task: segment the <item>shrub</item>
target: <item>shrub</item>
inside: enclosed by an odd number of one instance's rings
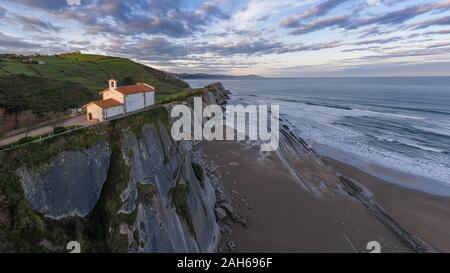
[[[182,183],[177,183],[177,185],[169,191],[169,195],[171,195],[172,199],[172,204],[173,204],[178,215],[182,217],[185,221],[187,225],[190,232],[195,236],[195,232],[191,216],[187,202],[187,196],[188,188],[186,184]]]
[[[24,144],[30,142],[34,140],[32,137],[23,137],[25,138],[21,138],[18,142],[18,144]]]
[[[194,171],[194,173],[202,188],[205,189],[204,182],[204,175],[203,168],[198,164],[193,162],[192,165],[192,167]]]
[[[64,127],[56,127],[53,131],[54,134],[58,134],[62,133],[66,131],[66,128]]]

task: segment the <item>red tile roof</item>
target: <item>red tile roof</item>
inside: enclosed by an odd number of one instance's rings
[[[150,86],[141,84],[137,85],[133,85],[121,86],[117,87],[117,91],[125,95],[128,95],[136,93],[147,92],[153,92],[154,90],[154,88]]]
[[[124,95],[129,95],[137,93],[148,92],[154,92],[154,88],[148,85],[142,84],[141,83],[134,85],[120,86],[115,89],[116,90]],[[101,94],[105,92],[111,90],[109,89],[110,88],[106,89],[99,94]]]
[[[117,101],[113,99],[107,99],[105,100],[100,100],[92,102],[92,103],[97,105],[102,108],[109,108],[124,105],[118,101]]]

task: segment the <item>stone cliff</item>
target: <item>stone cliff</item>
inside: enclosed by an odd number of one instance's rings
[[[79,241],[83,252],[214,252],[221,236],[214,212],[216,202],[215,189],[208,177],[199,166],[192,162],[192,150],[194,143],[189,141],[174,142],[170,135],[170,110],[173,104],[158,107],[120,119],[76,131],[39,143],[32,144],[0,155],[0,252],[63,252],[68,241]],[[224,104],[228,95],[220,83],[192,92],[191,96],[202,96],[205,104],[215,103]],[[186,97],[181,101],[189,106],[192,102],[192,97]]]

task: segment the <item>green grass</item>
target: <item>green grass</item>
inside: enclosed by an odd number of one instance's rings
[[[76,223],[79,219],[72,219],[60,221],[56,221],[45,218],[39,213],[32,209],[25,198],[19,179],[15,175],[12,170],[3,165],[0,165],[0,191],[8,198],[7,207],[2,209],[7,209],[13,216],[13,224],[6,229],[1,229],[0,232],[6,234],[6,237],[11,245],[8,249],[2,249],[3,251],[14,252],[45,252],[49,251],[40,245],[41,240],[44,238],[61,247],[65,245],[67,242],[78,238],[77,234],[78,230]]]
[[[157,191],[156,187],[154,185],[148,184],[143,184],[139,182],[137,183],[138,199],[138,203],[142,202],[146,202],[152,200]]]
[[[83,232],[91,244],[87,250],[91,252],[126,252],[128,248],[128,238],[120,233],[120,223],[123,222],[130,224],[135,221],[136,213],[128,215],[118,213],[122,205],[120,195],[127,186],[129,182],[130,173],[130,169],[126,164],[123,158],[121,146],[123,133],[117,126],[117,122],[112,122],[108,127],[111,151],[112,151],[110,167],[108,173],[107,180],[104,185],[98,202],[93,210],[86,219],[85,228]]]
[[[158,104],[163,104],[171,102],[180,98],[181,98],[185,97],[191,93],[192,93],[191,90],[184,90],[171,94],[159,94],[156,99],[156,100]]]
[[[45,56],[31,57],[32,61],[42,62],[46,64],[28,64],[22,62],[30,57],[2,54],[0,58],[0,107],[4,107],[10,112],[19,112],[29,109],[38,114],[54,111],[62,111],[69,108],[80,107],[89,101],[99,98],[98,93],[107,88],[107,81],[112,75],[120,81],[127,77],[131,78],[133,82],[143,81],[156,87],[157,97],[183,92],[190,89],[188,84],[163,72],[126,59],[106,56],[83,54],[71,54],[56,56]]]
[[[134,133],[139,138],[142,134],[142,130],[144,125],[149,124],[153,124],[158,128],[161,121],[164,125],[168,125],[168,119],[169,115],[165,107],[161,106],[157,106],[153,108],[133,115],[117,120],[117,126],[123,130],[126,130]]]
[[[0,161],[4,161],[2,165],[7,165],[9,168],[14,169],[19,167],[25,164],[27,167],[32,168],[40,167],[48,162],[55,156],[63,151],[73,150],[77,151],[86,149],[101,141],[108,141],[109,139],[107,132],[102,125],[94,127],[73,131],[67,134],[55,136],[38,143],[32,143],[5,153],[0,153]]]
[[[20,74],[16,75],[13,74],[5,76],[0,76],[0,107],[5,108],[10,113],[18,113],[23,111],[30,110],[37,114],[42,114],[50,112],[62,112],[67,109],[72,108],[76,108],[91,100],[96,99],[94,93],[84,86],[78,83],[63,81],[37,76]]]
[[[182,217],[187,225],[190,232],[195,236],[195,230],[193,225],[192,218],[189,208],[187,204],[187,196],[188,188],[187,184],[181,181],[177,183],[177,185],[170,190],[169,193],[172,199],[172,203],[178,215]]]
[[[193,162],[192,165],[192,167],[194,171],[194,173],[202,188],[205,189],[204,180],[204,175],[203,168],[198,164]]]

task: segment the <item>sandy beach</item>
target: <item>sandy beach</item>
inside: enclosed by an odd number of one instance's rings
[[[245,225],[229,216],[222,221],[222,241],[219,251],[228,252],[348,252],[368,253],[367,244],[372,241],[380,242],[382,252],[395,252],[450,251],[450,199],[417,192],[384,182],[355,168],[328,158],[323,160],[313,152],[308,150],[296,151],[281,151],[267,155],[260,154],[258,146],[252,146],[245,143],[217,141],[197,144],[197,151],[204,155],[204,160],[215,166],[214,172],[223,183],[224,190],[240,220],[244,219]],[[357,184],[345,182],[351,180]],[[350,194],[356,189],[356,194]]]
[[[368,188],[374,194],[374,200],[379,204],[404,227],[417,236],[435,247],[438,251],[445,252],[450,252],[450,198],[428,194],[420,191],[410,189],[386,182],[356,168],[330,158],[325,158],[325,161],[337,171],[345,176],[350,177],[358,181]]]

